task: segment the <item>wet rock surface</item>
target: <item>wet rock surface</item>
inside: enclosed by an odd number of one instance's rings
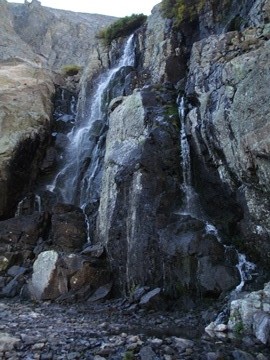
[[[1,300],[0,305],[0,359],[47,359],[68,360],[77,359],[100,360],[104,359],[113,360],[132,359],[151,360],[173,360],[184,359],[188,360],[231,359],[269,359],[269,349],[252,338],[231,337],[223,334],[213,338],[203,332],[202,325],[212,309],[193,312],[186,314],[179,312],[146,311],[142,309],[134,310],[128,310],[130,304],[121,299],[102,303],[73,305],[68,307],[50,302],[35,303]]]

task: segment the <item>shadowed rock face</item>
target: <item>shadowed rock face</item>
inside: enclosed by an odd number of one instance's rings
[[[50,72],[23,62],[14,61],[10,61],[0,65],[0,77],[1,81],[0,96],[0,130],[1,128],[0,151],[0,218],[11,216],[14,213],[16,204],[19,200],[22,193],[26,186],[31,186],[37,174],[38,163],[41,158],[50,133],[50,129],[52,106],[51,99],[54,93],[54,86]]]
[[[167,89],[159,90],[150,87],[124,98],[122,103],[110,114],[105,157],[104,170],[98,220],[97,239],[105,244],[118,288],[122,292],[143,284],[162,287],[169,296],[177,298],[187,292],[194,295],[211,296],[217,297],[223,292],[234,288],[239,282],[238,271],[225,255],[223,247],[214,236],[206,235],[204,223],[195,219],[173,215],[180,207],[182,200],[180,186],[180,157],[178,143],[179,129],[174,117],[165,113],[161,105],[165,95],[167,106],[174,106],[174,93]]]
[[[267,266],[270,248],[269,236],[270,232],[269,215],[269,179],[270,171],[269,154],[270,148],[269,135],[269,108],[268,104],[269,64],[269,26],[262,24],[261,28],[249,28],[240,33],[236,31],[218,36],[212,36],[194,44],[191,55],[190,72],[186,86],[187,96],[193,103],[187,116],[195,160],[195,172],[203,174],[195,180],[210,215],[217,218],[227,213],[227,230],[230,236],[242,235],[243,241],[242,246],[247,249],[254,260],[259,258]],[[223,199],[226,192],[230,196],[237,194],[227,210]],[[221,208],[224,208],[224,214],[215,214],[218,203],[218,193]],[[225,191],[218,191],[218,182]],[[218,220],[224,222],[225,218]],[[230,216],[230,210],[234,217]]]

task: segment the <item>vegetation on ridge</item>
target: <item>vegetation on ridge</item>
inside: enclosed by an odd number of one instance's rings
[[[231,0],[219,0],[221,1],[213,0],[162,0],[161,7],[162,13],[164,17],[169,18],[173,18],[176,26],[180,25],[186,18],[190,21],[194,20],[203,10],[207,3],[215,10],[218,6],[221,9],[227,6],[231,3]]]
[[[131,16],[127,16],[119,19],[109,26],[101,30],[97,35],[97,37],[103,40],[106,45],[110,45],[113,40],[122,36],[126,36],[128,35],[143,24],[147,18],[147,16],[143,14],[132,14]]]

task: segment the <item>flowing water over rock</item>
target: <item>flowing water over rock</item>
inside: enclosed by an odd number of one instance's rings
[[[189,215],[204,222],[205,224],[205,230],[207,234],[214,235],[219,242],[223,242],[218,230],[207,218],[205,212],[204,212],[200,203],[199,195],[194,188],[192,182],[192,168],[190,151],[190,147],[186,130],[186,123],[185,125],[186,115],[185,100],[183,96],[177,98],[178,112],[181,124],[180,137],[181,159],[181,164],[183,175],[183,180],[182,187],[185,199],[183,208],[181,209],[180,213],[184,215]],[[233,297],[242,290],[246,281],[251,279],[256,267],[255,265],[247,260],[245,255],[240,253],[236,250],[238,259],[238,263],[236,266],[240,274],[241,281],[232,294]],[[229,247],[223,244],[226,250]]]
[[[73,203],[85,209],[90,199],[98,198],[98,194],[100,185],[93,188],[93,182],[97,183],[101,183],[101,175],[102,171],[101,158],[102,147],[106,137],[106,114],[108,103],[106,103],[110,83],[118,71],[123,67],[134,65],[133,36],[130,36],[125,45],[123,53],[116,66],[106,72],[99,77],[97,87],[92,96],[91,101],[90,116],[86,119],[82,119],[81,123],[76,124],[67,136],[70,142],[65,155],[65,164],[56,177],[52,184],[48,186],[49,190],[57,193],[59,200],[68,203]]]

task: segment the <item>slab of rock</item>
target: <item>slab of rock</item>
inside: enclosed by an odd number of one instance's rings
[[[253,326],[253,331],[255,335],[261,342],[265,344],[270,343],[270,313],[268,313],[261,311],[259,311],[254,313],[253,318],[254,321]]]
[[[156,355],[151,346],[146,346],[142,347],[139,353],[141,360],[156,360],[158,359]]]
[[[161,288],[157,288],[148,292],[144,295],[141,298],[139,305],[143,307],[150,307],[156,305],[156,302],[159,301],[161,293]]]
[[[84,250],[80,253],[86,255],[90,255],[92,257],[99,258],[103,255],[105,250],[103,245],[101,244],[97,244],[93,245],[90,245],[84,248]]]
[[[113,284],[112,282],[98,288],[94,293],[94,294],[90,296],[87,300],[89,302],[94,302],[99,300],[104,299],[108,296],[112,288]]]
[[[20,343],[20,339],[16,337],[12,336],[7,333],[0,333],[0,352],[6,352],[14,350],[15,346],[19,344]]]
[[[254,334],[262,343],[266,344],[270,342],[270,283],[267,283],[263,290],[252,292],[246,295],[241,299],[235,300],[231,302],[230,309],[230,315],[228,325],[229,330],[237,331],[237,328],[240,326],[243,331],[250,334]]]
[[[68,291],[66,277],[61,273],[57,267],[59,256],[57,252],[53,250],[49,250],[41,253],[38,257],[33,266],[33,273],[31,281],[29,287],[32,297],[39,300],[45,300],[54,299],[58,297],[62,294]]]

